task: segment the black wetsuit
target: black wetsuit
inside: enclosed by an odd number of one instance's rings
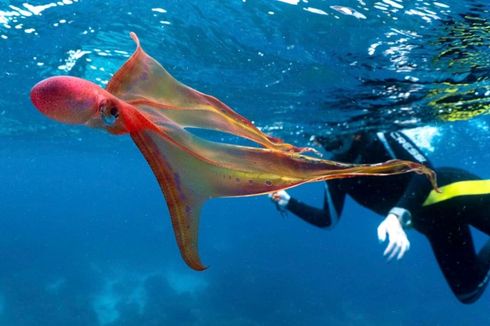
[[[433,189],[425,176],[412,173],[383,177],[362,177],[327,181],[323,209],[318,209],[291,198],[286,208],[307,222],[320,227],[330,227],[335,225],[342,211],[346,194],[350,196],[361,205],[379,214],[386,216],[393,207],[405,208],[412,213],[412,226],[428,238],[440,267],[453,292],[462,303],[470,303],[476,301],[481,295],[487,283],[487,274],[490,263],[490,244],[485,245],[477,256],[468,225],[473,226],[490,235],[490,194],[468,195],[459,195],[449,199],[427,204],[426,200]],[[360,163],[376,163],[396,158],[418,162],[433,168],[428,160],[408,137],[398,131],[393,133],[363,134],[360,141],[355,141],[348,153],[331,158],[338,161]],[[439,187],[445,186],[461,180],[476,180],[480,178],[463,170],[451,168],[436,169]]]

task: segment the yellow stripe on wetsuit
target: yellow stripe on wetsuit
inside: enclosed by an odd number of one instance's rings
[[[441,193],[439,193],[434,190],[432,190],[427,198],[423,204],[423,206],[427,206],[441,202],[456,197],[460,196],[473,195],[490,194],[490,180],[469,180],[467,181],[463,181],[455,182],[445,186],[440,187]]]

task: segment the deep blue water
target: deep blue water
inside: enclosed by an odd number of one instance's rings
[[[267,131],[297,145],[306,145],[311,134],[337,134],[357,129],[390,130],[405,128],[436,164],[462,167],[489,179],[488,99],[490,94],[490,6],[485,0],[419,1],[304,1],[245,0],[237,1],[142,1],[131,5],[117,1],[62,1],[57,2],[37,1],[0,1],[0,325],[463,325],[490,325],[490,293],[472,306],[463,306],[453,297],[434,260],[426,239],[410,231],[411,249],[401,261],[387,264],[382,255],[384,248],[376,239],[376,227],[382,219],[349,200],[337,229],[329,231],[309,227],[291,215],[283,219],[266,197],[211,200],[204,208],[201,221],[200,253],[209,270],[197,273],[185,266],[178,253],[164,200],[147,164],[128,137],[114,137],[100,131],[57,124],[40,115],[29,102],[28,92],[34,83],[51,75],[66,74],[83,77],[103,85],[135,49],[127,33],[137,32],[146,51],[161,62],[174,76],[197,89],[215,95]],[[322,184],[305,185],[290,191],[299,198],[320,205],[323,197]],[[479,245],[488,237],[475,233]]]

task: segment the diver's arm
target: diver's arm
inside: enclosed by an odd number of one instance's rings
[[[395,206],[390,211],[387,216],[379,225],[377,230],[379,242],[384,242],[388,236],[389,242],[384,252],[389,261],[396,256],[399,261],[409,249],[410,245],[405,229],[411,227],[411,211],[422,203],[431,188],[431,184],[424,176],[412,173],[408,184],[404,192]],[[425,165],[430,168],[432,167],[429,161],[409,138],[403,134],[398,132],[394,132],[386,134],[378,134],[378,137],[391,157],[395,159],[400,159],[414,161]]]
[[[331,228],[336,225],[340,217],[342,211],[345,198],[345,192],[339,190],[336,182],[333,180],[325,183],[324,203],[323,208],[320,209],[309,205],[289,196],[286,192],[279,193],[272,198],[281,206],[282,206],[303,220],[315,226],[325,228]]]
[[[410,173],[410,180],[404,192],[397,203],[396,207],[404,209],[410,212],[421,205],[432,188],[431,184],[424,174]],[[429,160],[411,140],[407,136],[400,132],[394,132],[386,134],[386,138],[392,149],[393,150],[394,158],[399,159],[413,161],[424,165],[429,168],[433,169],[432,165]]]

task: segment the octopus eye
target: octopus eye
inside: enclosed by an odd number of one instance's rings
[[[119,112],[117,108],[115,107],[111,107],[110,112],[110,114],[116,118],[119,116]]]
[[[119,116],[119,112],[118,108],[110,103],[104,103],[100,105],[99,110],[103,121],[106,126],[113,126],[117,120]]]

